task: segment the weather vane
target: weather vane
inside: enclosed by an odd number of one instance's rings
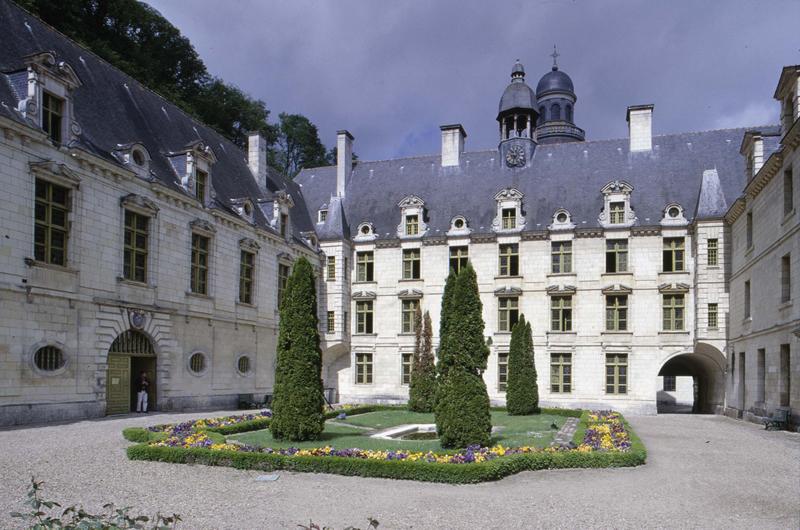
[[[556,45],[554,43],[554,50],[552,54],[550,55],[553,59],[553,67],[556,68],[557,68],[557,57],[560,56],[557,51]]]

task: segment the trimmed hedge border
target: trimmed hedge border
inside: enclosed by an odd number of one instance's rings
[[[306,472],[459,484],[475,483],[498,480],[522,471],[548,469],[630,467],[641,465],[646,462],[647,451],[642,443],[623,416],[622,420],[631,438],[631,449],[626,452],[545,451],[510,455],[479,463],[451,464],[401,460],[378,460],[324,456],[287,456],[275,454],[194,448],[151,446],[147,442],[156,441],[161,434],[144,428],[129,428],[122,431],[125,438],[138,444],[127,448],[128,459],[175,463],[231,467],[245,470]],[[588,411],[564,409],[542,409],[542,414],[581,418],[573,440],[580,444],[588,425]],[[260,419],[227,426],[207,429],[205,431],[225,435],[264,429],[269,425],[269,419]],[[401,406],[365,405],[346,410],[347,416],[382,410],[405,409]],[[326,419],[335,418],[342,410],[326,412]]]

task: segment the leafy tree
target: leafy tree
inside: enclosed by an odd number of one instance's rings
[[[468,265],[457,274],[454,282],[448,281],[443,298],[443,327],[440,337],[441,346],[439,363],[440,371],[436,395],[435,414],[438,434],[443,447],[463,447],[474,444],[489,445],[491,429],[490,402],[482,374],[487,362],[489,351],[483,335],[484,325],[476,275],[472,266]]]
[[[302,256],[296,262],[288,281],[281,304],[273,405],[273,417],[269,427],[274,438],[298,441],[317,439],[324,429],[323,407],[324,403],[321,373],[322,361],[318,325],[315,280],[312,265]]]
[[[519,321],[513,326],[508,362],[508,377],[506,397],[507,410],[510,415],[527,415],[534,414],[539,412],[537,377],[534,361],[532,335],[530,323],[525,321],[524,315],[521,315]]]
[[[432,351],[432,324],[430,315],[426,310],[424,318],[420,318],[421,312],[418,308],[416,317],[417,325],[417,340],[412,368],[409,392],[409,409],[418,412],[433,412],[436,392],[436,378],[434,357]]]
[[[277,145],[271,154],[271,164],[292,179],[301,169],[328,165],[330,161],[325,147],[320,140],[317,127],[303,115],[282,113],[278,116],[280,121],[278,130]]]

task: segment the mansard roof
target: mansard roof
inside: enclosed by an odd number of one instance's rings
[[[654,136],[652,151],[629,153],[629,139],[622,139],[539,145],[528,167],[507,169],[496,150],[462,153],[459,166],[442,168],[440,155],[370,162],[358,160],[347,185],[344,205],[347,218],[373,222],[378,238],[394,238],[400,217],[399,201],[412,193],[425,201],[430,236],[443,236],[448,232],[450,220],[459,214],[465,216],[474,234],[489,233],[496,213],[494,197],[498,191],[512,186],[524,194],[523,207],[527,230],[544,230],[551,224],[554,211],[566,208],[577,228],[596,228],[603,203],[602,188],[610,182],[618,180],[632,184],[631,205],[635,212],[638,226],[658,226],[666,204],[677,203],[683,206],[686,218],[691,221],[698,216],[718,216],[723,204],[731,204],[740,194],[745,182],[744,162],[738,150],[745,128],[739,128]],[[336,184],[336,167],[322,167],[302,171],[295,180],[301,184],[307,202],[312,209],[329,201]],[[716,169],[718,183],[705,182],[707,197],[698,205],[705,171]]]
[[[217,159],[212,168],[212,186],[217,198],[210,206],[234,213],[230,199],[249,197],[254,201],[271,199],[277,190],[286,190],[297,203],[291,212],[292,227],[298,241],[300,232],[314,230],[298,186],[275,171],[269,170],[266,190],[260,190],[253,177],[242,149],[209,127],[196,120],[168,101],[8,0],[0,0],[0,32],[3,44],[0,48],[0,115],[22,123],[28,123],[16,109],[23,94],[17,92],[25,89],[20,84],[24,77],[13,73],[24,73],[26,56],[45,51],[52,52],[57,60],[69,64],[82,84],[73,93],[74,117],[82,131],[78,140],[68,146],[87,151],[119,166],[119,161],[112,153],[122,145],[142,143],[152,157],[150,164],[152,178],[173,189],[180,189],[175,170],[167,154],[184,151],[188,145],[201,141],[212,150]],[[255,208],[254,222],[263,229],[273,230],[260,210]]]

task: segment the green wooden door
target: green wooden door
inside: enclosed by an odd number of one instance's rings
[[[110,354],[108,358],[107,387],[107,415],[114,414],[127,413],[131,411],[130,392],[131,377],[130,368],[130,357],[128,356]]]

